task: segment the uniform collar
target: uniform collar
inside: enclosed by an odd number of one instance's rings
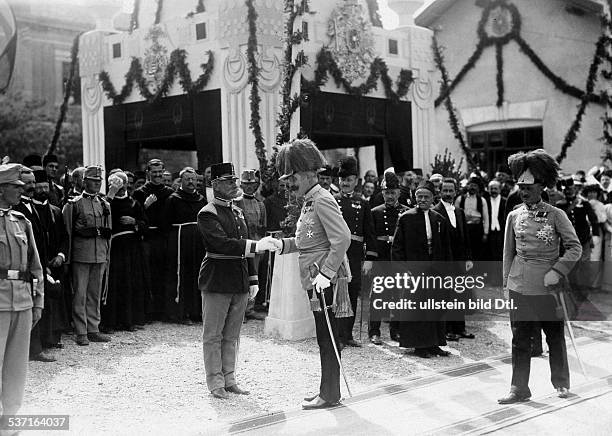
[[[220,197],[214,197],[213,204],[221,206],[231,208],[233,204],[233,200],[229,200],[218,198]]]
[[[385,208],[388,209],[395,209],[399,207],[399,201],[396,201],[395,204],[394,204],[390,206],[385,203],[383,204],[385,204]]]
[[[349,193],[343,193],[342,191],[342,194],[341,194],[343,198],[352,198],[354,195],[354,191],[353,191]]]
[[[243,198],[250,199],[254,199],[255,197],[254,195],[250,194],[243,193]]]
[[[305,193],[304,198],[306,200],[310,199],[311,198],[318,192],[322,189],[323,189],[318,183],[314,185]]]
[[[543,200],[541,200],[539,201],[533,205],[530,206],[530,205],[525,204],[526,209],[531,211],[536,210],[545,204]]]

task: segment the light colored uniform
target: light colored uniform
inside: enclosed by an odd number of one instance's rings
[[[0,366],[1,370],[0,399],[0,416],[16,414],[22,403],[28,364],[30,333],[32,325],[32,307],[43,308],[44,297],[42,268],[34,238],[31,224],[24,215],[16,211],[0,209]],[[38,286],[33,295],[27,272],[33,278],[38,280]]]

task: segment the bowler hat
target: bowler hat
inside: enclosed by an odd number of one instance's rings
[[[40,155],[32,154],[30,154],[24,158],[23,163],[26,167],[34,167],[36,166],[43,167],[42,159]]]
[[[236,180],[237,178],[235,173],[233,164],[230,162],[221,163],[215,164],[211,166],[211,181],[219,180]]]

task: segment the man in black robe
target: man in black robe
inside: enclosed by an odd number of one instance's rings
[[[430,181],[423,181],[418,185],[415,195],[417,207],[409,210],[402,214],[399,218],[392,248],[392,261],[429,262],[452,260],[450,235],[448,228],[448,222],[437,212],[431,209],[436,189]],[[415,348],[415,355],[426,359],[435,356],[449,356],[449,352],[438,347],[446,345],[445,333],[444,313],[430,310],[424,313],[420,313],[419,321],[400,321],[400,347]],[[429,298],[434,297],[442,291],[433,289],[434,295],[426,295],[421,298]]]
[[[147,303],[147,314],[150,320],[161,319],[165,311],[164,289],[166,265],[167,235],[163,230],[165,210],[165,205],[168,198],[174,191],[163,184],[164,163],[159,159],[151,159],[147,165],[148,181],[134,192],[134,198],[143,206],[148,223],[148,227],[144,242],[144,254],[148,271],[144,272],[148,280],[144,285],[150,290],[151,297]]]
[[[110,202],[112,221],[112,232],[109,264],[107,282],[107,286],[102,296],[101,323],[107,334],[119,329],[134,331],[145,324],[145,297],[147,290],[143,285],[145,281],[145,262],[142,256],[142,236],[148,227],[142,206],[127,193],[128,181],[127,174],[119,170],[113,170],[109,178],[109,185],[114,184],[119,185],[119,179],[122,183],[113,197],[109,192],[107,198]]]
[[[204,247],[197,226],[197,216],[199,212],[207,203],[205,197],[196,190],[197,174],[193,168],[187,167],[180,172],[181,185],[179,189],[171,195],[166,202],[164,224],[168,232],[168,241],[165,303],[165,316],[169,321],[183,323],[189,325],[201,317],[201,296],[198,286],[198,280],[199,268],[205,253]]]

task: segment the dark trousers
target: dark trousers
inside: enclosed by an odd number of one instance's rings
[[[370,338],[375,335],[381,336],[380,325],[381,327],[381,321],[369,321],[369,328],[368,333]],[[399,333],[399,321],[389,321],[389,329],[391,338],[393,338],[395,334]]]
[[[466,327],[465,318],[464,320],[460,320],[446,321],[446,332],[448,333],[459,334],[466,332]]]
[[[486,260],[489,261],[501,261],[503,258],[504,234],[504,229],[492,231],[489,232],[488,238],[489,256]]]
[[[357,303],[361,288],[361,282],[354,277],[348,286],[349,297],[354,316],[338,319],[339,329],[339,337],[341,342],[345,344],[350,340],[353,339],[353,329],[356,317]]]
[[[334,403],[340,401],[340,367],[335,353],[334,348],[324,312],[322,311],[313,311],[315,323],[317,340],[320,350],[321,372],[320,392],[319,397],[328,402]],[[337,348],[339,343],[337,321],[334,314],[330,308],[326,308],[328,314],[334,341]],[[330,287],[324,290],[325,301],[330,307],[333,300],[333,288]],[[318,294],[322,309],[325,307],[322,294]],[[312,294],[313,290],[308,290],[309,298],[312,298]],[[341,352],[338,348],[338,356]]]
[[[485,260],[483,257],[485,251],[483,246],[482,239],[484,232],[483,226],[482,222],[477,224],[467,224],[468,232],[468,236],[470,241],[470,245],[472,254],[472,258],[474,261]]]
[[[512,342],[512,367],[513,371],[511,386],[512,391],[524,394],[530,395],[528,384],[529,380],[532,345],[532,339],[534,332],[535,324],[539,323],[540,327],[544,331],[549,349],[549,360],[551,372],[551,381],[554,387],[570,387],[569,371],[564,333],[564,321],[550,321],[554,319],[555,303],[554,297],[549,295],[527,296],[510,291],[510,297],[518,308],[515,312],[511,312],[511,326],[513,335]]]

